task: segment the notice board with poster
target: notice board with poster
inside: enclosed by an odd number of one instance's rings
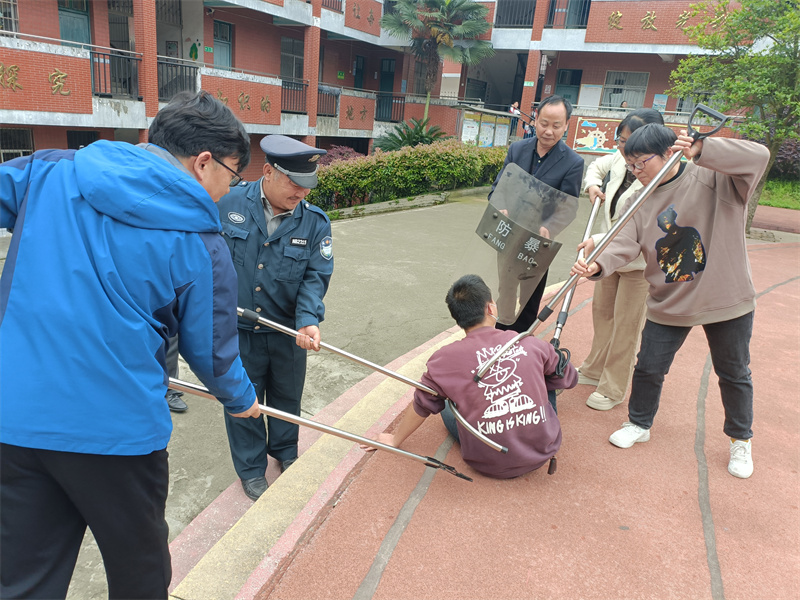
[[[481,147],[492,147],[494,139],[495,127],[494,119],[489,120],[481,120],[478,144]]]
[[[477,143],[480,124],[480,114],[475,112],[465,111],[464,116],[462,129],[461,140],[464,143],[470,143],[474,144]]]

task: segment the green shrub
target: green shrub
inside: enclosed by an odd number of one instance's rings
[[[373,155],[335,163],[320,167],[318,174],[318,185],[308,196],[308,201],[327,211],[339,208],[419,195],[428,192],[491,184],[502,167],[507,151],[507,147],[481,148],[454,140],[448,140],[415,147],[405,147],[397,151],[387,152],[376,151]]]
[[[414,147],[420,145],[427,145],[447,136],[438,125],[428,127],[429,119],[420,120],[412,118],[410,123],[406,122],[399,123],[396,127],[394,131],[376,139],[374,143],[374,147],[383,151],[393,151],[398,150],[404,147]]]

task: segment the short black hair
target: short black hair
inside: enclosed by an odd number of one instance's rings
[[[552,95],[540,101],[537,108],[537,116],[543,108],[549,105],[564,105],[566,112],[566,118],[568,122],[573,112],[573,107],[570,101],[558,95]]]
[[[484,321],[486,305],[493,300],[491,291],[479,275],[465,275],[457,280],[448,291],[445,300],[451,315],[459,327],[467,329]]]
[[[186,158],[208,151],[218,159],[233,157],[237,160],[239,172],[248,166],[250,159],[250,142],[249,137],[242,123],[234,115],[229,108],[205,90],[195,93],[186,91],[178,94],[162,109],[156,115],[149,129],[148,136],[149,142],[161,147],[177,157]]]
[[[629,113],[619,124],[616,131],[616,135],[619,136],[624,128],[628,128],[631,133],[643,125],[651,123],[664,124],[663,117],[659,111],[649,108],[639,108]]]
[[[655,123],[651,123],[638,128],[628,139],[624,147],[624,156],[628,158],[649,154],[655,154],[662,157],[666,155],[668,149],[675,143],[677,136],[669,127]]]

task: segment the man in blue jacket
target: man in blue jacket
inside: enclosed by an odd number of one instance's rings
[[[317,182],[317,160],[327,152],[282,135],[271,135],[263,138],[260,145],[266,156],[262,179],[235,188],[218,203],[224,237],[230,250],[238,277],[239,305],[300,333],[295,340],[270,328],[239,319],[239,341],[242,360],[260,401],[272,408],[299,415],[306,370],[306,350],[319,350],[320,336],[319,324],[324,318],[324,298],[333,269],[333,253],[330,222],[324,211],[303,200]],[[297,459],[299,426],[274,418],[267,418],[266,431],[263,416],[256,420],[231,419],[227,414],[225,419],[234,466],[247,496],[255,500],[268,489],[265,474],[269,454],[279,462],[281,473]]]
[[[173,428],[165,395],[168,379],[165,359],[168,338],[180,334],[182,355],[202,381],[234,417],[256,417],[259,413],[254,390],[239,359],[236,335],[236,275],[221,236],[216,203],[250,160],[249,136],[230,110],[206,92],[181,94],[157,114],[149,130],[150,144],[134,145],[100,140],[80,150],[45,150],[0,164],[0,227],[14,229],[0,285],[0,500],[2,507],[2,557],[0,561],[0,597],[65,598],[87,523],[103,555],[111,598],[166,598],[171,574],[165,506],[168,489],[167,445]]]

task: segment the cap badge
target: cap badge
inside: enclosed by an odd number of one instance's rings
[[[309,158],[308,162],[316,162],[320,157],[320,155],[318,154],[316,154]]]

